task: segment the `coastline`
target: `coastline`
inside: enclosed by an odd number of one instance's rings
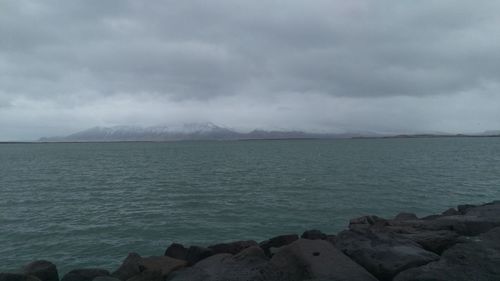
[[[413,213],[401,213],[390,219],[369,215],[351,219],[347,229],[336,234],[326,234],[318,230],[307,230],[302,235],[286,234],[258,242],[250,240],[216,244],[207,247],[189,246],[173,243],[165,249],[165,256],[142,257],[136,253],[130,253],[118,269],[101,269],[95,268],[75,269],[59,277],[56,265],[48,261],[38,260],[24,266],[16,272],[0,274],[0,281],[144,281],[184,280],[188,281],[205,280],[256,280],[267,281],[304,280],[393,280],[399,281],[412,280],[500,280],[500,200],[481,205],[461,205],[438,214],[419,218]]]

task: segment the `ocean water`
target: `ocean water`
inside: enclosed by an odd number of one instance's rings
[[[79,267],[100,267],[113,270],[130,251],[144,255],[161,255],[171,242],[202,245],[241,239],[261,240],[280,234],[299,233],[314,227],[333,234],[347,227],[348,219],[366,214],[391,217],[401,211],[413,212],[421,216],[439,212],[462,203],[480,203],[500,199],[500,138],[435,138],[431,139],[359,139],[337,140],[253,141],[142,143],[0,144],[0,271],[13,270],[34,259],[52,260],[62,272]]]

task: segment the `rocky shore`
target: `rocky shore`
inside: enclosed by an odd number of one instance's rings
[[[60,278],[55,264],[44,260],[38,260],[24,266],[17,272],[0,274],[0,281],[185,281],[296,281],[303,280],[328,281],[367,281],[371,280],[420,281],[440,280],[489,281],[500,280],[500,200],[482,205],[463,205],[445,211],[441,214],[418,218],[415,214],[401,213],[389,220],[375,216],[364,216],[350,220],[348,229],[332,236],[317,230],[306,231],[300,237],[295,234],[281,235],[259,243],[255,241],[240,241],[212,245],[207,247],[189,246],[173,243],[166,250],[164,256],[141,257],[138,253],[130,253],[123,261],[120,267],[111,272],[106,269],[94,268],[74,269]]]

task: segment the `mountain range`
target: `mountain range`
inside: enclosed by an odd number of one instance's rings
[[[53,137],[43,137],[38,140],[42,142],[90,142],[123,141],[167,141],[190,140],[242,140],[265,139],[308,139],[341,138],[348,138],[366,136],[375,137],[379,135],[370,132],[362,133],[329,134],[323,133],[308,133],[301,131],[277,131],[255,130],[243,133],[208,122],[209,123],[191,123],[174,126],[155,126],[149,127],[127,126],[101,127],[96,127],[65,136]]]

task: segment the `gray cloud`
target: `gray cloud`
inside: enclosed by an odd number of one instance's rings
[[[499,116],[490,108],[492,103],[497,106],[500,75],[500,39],[497,35],[499,2],[491,1],[325,1],[248,1],[218,0],[209,2],[200,0],[177,1],[89,0],[60,1],[8,0],[0,2],[0,126],[14,128],[0,138],[34,138],[40,134],[61,133],[91,125],[130,123],[155,124],[173,120],[209,119],[240,128],[273,127],[325,130],[477,130],[496,125],[490,120]],[[30,117],[40,123],[29,127]],[[53,116],[65,116],[66,124]],[[20,133],[19,126],[26,126],[26,133]],[[465,102],[470,108],[458,107]]]

